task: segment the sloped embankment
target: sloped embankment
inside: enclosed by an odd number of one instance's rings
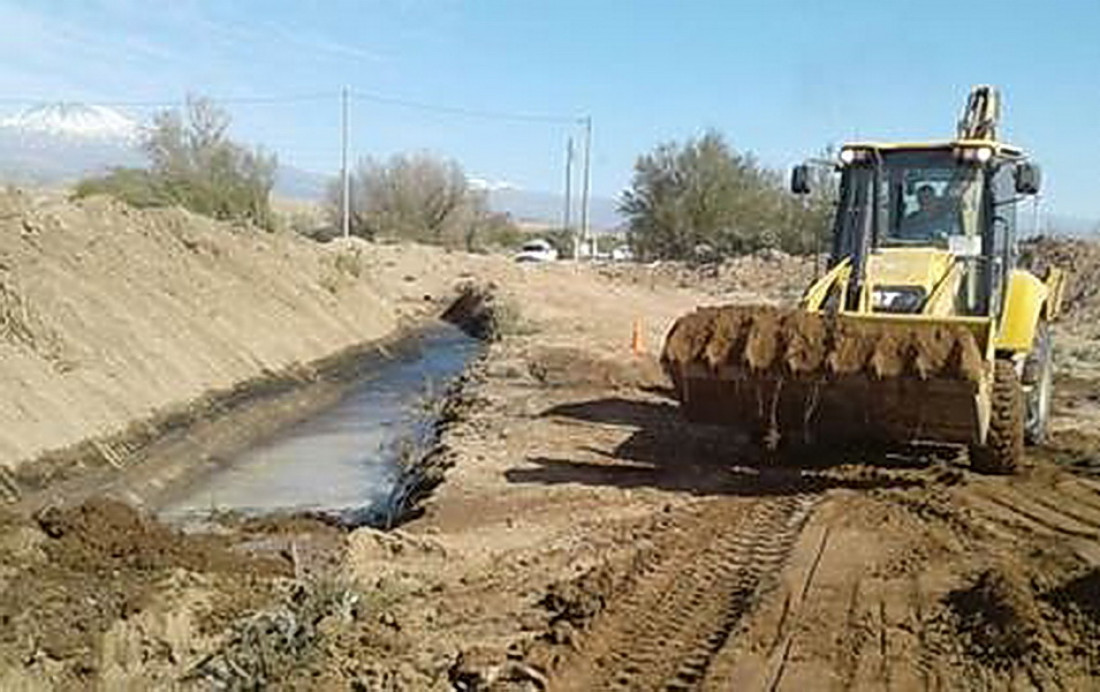
[[[117,434],[134,421],[151,420],[211,392],[230,391],[242,382],[306,368],[319,360],[394,333],[405,321],[442,309],[435,300],[447,296],[459,273],[489,259],[452,257],[430,248],[379,247],[353,240],[321,246],[308,240],[213,221],[176,209],[137,211],[107,199],[40,203],[22,193],[0,194],[0,391],[0,470],[11,486],[11,471],[46,452],[65,448],[81,441]],[[108,463],[115,455],[108,448],[103,455]]]

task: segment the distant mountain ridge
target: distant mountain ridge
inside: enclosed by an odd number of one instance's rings
[[[121,113],[108,107],[62,102],[31,107],[19,113],[0,119],[0,130],[10,136],[31,136],[35,135],[133,143],[139,139],[141,128],[139,124]]]
[[[0,118],[0,179],[18,184],[55,185],[71,184],[87,176],[101,174],[118,167],[142,167],[148,162],[139,147],[142,131],[142,125],[118,111],[105,106],[66,102],[32,106],[18,113]],[[323,198],[328,176],[281,165],[277,173],[275,193],[280,196],[308,200],[319,200]]]
[[[500,188],[488,190],[488,199],[490,208],[498,212],[507,212],[518,222],[536,223],[559,227],[563,225],[565,196],[557,193],[534,191],[517,188]],[[623,224],[624,220],[618,213],[616,200],[605,197],[591,197],[589,202],[590,210],[589,227],[599,230],[610,230]],[[573,201],[570,215],[572,227],[580,226],[580,201],[579,197]]]
[[[139,147],[143,126],[119,111],[106,106],[66,102],[32,106],[20,112],[0,118],[0,180],[17,184],[54,185],[71,184],[87,176],[101,174],[117,167],[142,167],[147,162]],[[477,179],[470,180],[487,193],[490,207],[495,211],[509,213],[518,221],[559,227],[563,220],[564,198],[561,194],[525,190],[506,183]],[[332,176],[280,164],[273,193],[281,197],[311,202],[322,202]],[[610,229],[621,224],[614,199],[593,197],[590,203],[591,211],[590,224],[593,229]],[[572,213],[572,224],[579,225],[579,195]]]
[[[143,165],[144,159],[136,147],[138,129],[131,121],[117,119],[114,115],[95,110],[75,109],[68,105],[53,107],[38,107],[0,120],[0,174],[6,181],[24,184],[50,185],[73,182],[85,176],[104,172],[113,167]]]

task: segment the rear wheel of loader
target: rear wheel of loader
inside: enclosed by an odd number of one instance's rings
[[[1034,346],[1024,366],[1024,383],[1029,386],[1026,401],[1025,441],[1029,444],[1036,445],[1043,443],[1046,437],[1052,393],[1053,377],[1052,352],[1052,338],[1049,327],[1044,321],[1038,325]]]
[[[1024,432],[1026,409],[1022,388],[1013,363],[1009,360],[998,359],[994,365],[994,378],[991,395],[991,414],[986,444],[971,447],[971,466],[976,472],[995,474],[1011,474],[1015,471],[1023,454]]]

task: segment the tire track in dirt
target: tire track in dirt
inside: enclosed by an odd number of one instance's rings
[[[971,496],[978,499],[980,504],[996,506],[1001,514],[1015,515],[1026,520],[1020,523],[1030,524],[1036,532],[1062,535],[1090,539],[1100,538],[1100,531],[1085,525],[1071,514],[1072,510],[1049,508],[1033,499],[1033,493],[1025,494],[998,489],[976,488],[971,491]]]
[[[815,503],[817,495],[796,495],[760,500],[751,504],[722,502],[701,513],[679,544],[687,549],[673,552],[642,576],[627,594],[609,604],[592,626],[579,651],[556,676],[552,689],[689,690],[698,688],[712,659],[782,568]]]

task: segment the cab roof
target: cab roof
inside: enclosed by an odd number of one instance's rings
[[[1025,156],[1022,149],[1006,143],[993,140],[981,139],[955,139],[953,140],[943,140],[919,142],[872,142],[866,141],[845,143],[841,148],[864,149],[873,149],[883,151],[928,150],[942,149],[947,150],[963,147],[989,147],[993,149],[995,154],[999,156],[1014,158],[1021,158]]]

